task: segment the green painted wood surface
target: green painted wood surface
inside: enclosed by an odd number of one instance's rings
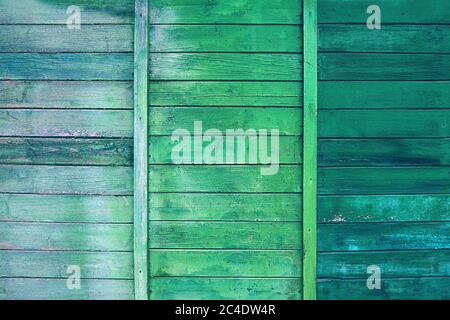
[[[132,197],[128,196],[105,196],[71,195],[12,194],[0,194],[0,221],[57,222],[74,222],[97,223],[131,223],[133,214],[132,201]]]
[[[0,165],[0,193],[28,193],[51,194],[82,194],[105,195],[132,195],[132,168],[126,167],[65,166],[48,166],[26,165]]]
[[[217,249],[291,249],[297,250],[301,249],[301,225],[297,222],[204,222],[170,222],[150,221],[150,234],[152,234],[152,240],[148,246],[152,249],[175,248],[198,249],[196,248]]]
[[[9,250],[7,251],[0,251],[0,276],[12,278],[17,277],[56,278],[68,278],[67,270],[69,265],[78,265],[82,271],[81,274],[83,279],[133,279],[133,258],[131,252],[85,252],[77,251],[73,252],[57,251],[37,251]]]
[[[108,224],[62,223],[38,223],[16,222],[0,222],[0,232],[1,236],[0,249],[44,250],[48,251],[59,250],[111,251],[132,251],[133,247],[132,224]]]
[[[150,218],[153,220],[192,220],[239,221],[301,221],[301,197],[297,194],[223,194],[169,193],[152,193],[149,198]]]
[[[0,299],[5,300],[97,300],[110,300],[114,299],[123,300],[128,300],[133,298],[133,280],[127,280],[90,279],[81,279],[81,290],[71,290],[67,289],[67,279],[24,278],[2,278],[0,281]]]
[[[297,250],[282,250],[280,251],[268,250],[161,250],[150,250],[150,266],[152,276],[157,277],[228,277],[232,275],[236,277],[300,277],[302,272],[301,267],[301,252]]]
[[[281,165],[277,174],[264,176],[260,174],[260,169],[265,166],[251,165],[209,165],[205,166],[191,165],[176,165],[171,166],[161,165],[149,165],[149,191],[152,192],[258,192],[301,192],[302,170],[301,165]]]

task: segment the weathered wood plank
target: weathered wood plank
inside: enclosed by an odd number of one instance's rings
[[[0,194],[0,221],[7,221],[65,222],[114,223],[131,223],[133,212],[132,199],[128,196],[98,196],[76,195],[26,195]]]
[[[128,300],[133,299],[133,280],[116,280],[94,279],[81,279],[81,290],[69,290],[67,287],[67,279],[52,279],[14,278],[0,278],[0,299],[5,300]]]
[[[341,195],[348,194],[421,194],[450,193],[450,167],[383,167],[381,168],[319,168],[319,185],[318,183],[319,194],[337,194]]]
[[[324,138],[446,138],[450,137],[450,110],[324,110],[319,113],[319,137]]]
[[[253,54],[233,53],[152,53],[150,60],[150,76],[151,80],[261,80],[298,81],[302,79],[302,56],[298,54],[273,54],[257,53]]]
[[[131,138],[133,135],[133,112],[130,110],[85,110],[81,111],[73,110],[39,110],[11,109],[9,110],[0,110],[0,135],[20,137],[23,136],[46,137],[122,137]]]
[[[280,251],[264,250],[260,251],[254,250],[247,250],[243,251],[237,250],[159,250],[154,249],[150,251],[150,265],[152,276],[156,277],[160,276],[181,277],[185,276],[194,277],[225,277],[229,276],[233,277],[301,277],[301,252],[298,250],[284,250]]]
[[[152,235],[152,240],[149,245],[151,249],[185,248],[186,249],[204,248],[211,249],[288,249],[297,250],[301,249],[301,225],[297,222],[278,222],[274,223],[270,222],[168,222],[150,221],[150,232]]]
[[[383,299],[384,300],[421,300],[425,299],[436,300],[448,300],[450,297],[449,291],[450,281],[450,277],[432,277],[428,278],[424,277],[421,278],[382,279],[381,290],[369,290],[367,287],[367,278],[363,279],[345,280],[321,279],[318,282],[318,298],[325,300],[336,300],[340,299],[361,300]]]
[[[0,192],[5,193],[34,193],[57,194],[85,194],[108,195],[132,195],[132,181],[133,177],[132,168],[128,167],[109,167],[79,166],[48,166],[26,165],[0,165]]]
[[[318,251],[350,251],[373,250],[400,250],[429,249],[450,249],[450,222],[435,222],[407,223],[398,222],[394,223],[356,223],[334,224],[319,224],[318,229]]]
[[[0,29],[0,37],[2,41],[0,44],[0,52],[37,52],[48,53],[52,52],[56,53],[65,52],[90,52],[94,53],[133,52],[133,26],[129,25],[82,25],[82,30],[76,30],[68,29],[66,25],[3,25]],[[85,16],[83,11],[82,16]]]
[[[450,221],[450,195],[387,195],[383,196],[325,196],[319,197],[318,208],[318,218],[320,222],[336,223],[351,222],[371,222],[404,221],[416,222],[425,221]]]
[[[0,53],[0,80],[133,80],[133,55],[130,53],[68,53],[48,54],[28,53]]]
[[[230,82],[217,81],[212,82],[192,81],[172,81],[168,82],[162,81],[152,81],[150,89],[150,105],[155,106],[217,106],[222,107],[226,106],[243,107],[265,107],[302,106],[302,92],[301,87],[298,83],[288,82]]]
[[[393,80],[397,81],[410,80],[450,80],[450,55],[446,54],[394,54],[372,53],[319,53],[319,80]],[[183,73],[180,60],[178,63],[172,63],[171,66],[176,67],[180,66],[179,71]]]
[[[247,300],[297,300],[301,298],[301,279],[297,278],[270,279],[264,278],[249,279],[241,278],[175,278],[169,277],[159,278],[157,277],[152,279],[152,291],[149,296],[153,300],[232,300],[236,299]]]
[[[322,253],[318,255],[318,278],[348,278],[367,279],[370,274],[367,273],[368,266],[375,265],[380,266],[382,281],[388,278],[403,277],[447,277],[450,273],[450,250],[424,250],[416,251],[412,250],[410,251],[363,252],[329,253]]]
[[[131,166],[133,159],[133,143],[131,139],[90,139],[64,138],[9,138],[0,138],[0,164],[27,164],[50,165],[94,165]]]
[[[207,165],[203,166],[191,165],[179,165],[175,166],[159,165],[149,165],[149,191],[152,192],[276,192],[301,192],[302,170],[301,165],[281,165],[277,174],[273,175],[261,175],[261,168],[267,166],[253,165]]]
[[[132,253],[128,252],[76,252],[24,251],[9,250],[5,251],[0,251],[0,277],[26,277],[49,278],[68,278],[68,266],[73,265],[79,266],[81,271],[81,277],[84,279],[93,279],[97,278],[106,279],[133,279],[133,275],[132,271],[133,265],[133,260]]]
[[[160,194],[156,193],[152,193],[149,198],[150,216],[151,220],[195,220],[248,221],[301,221],[301,197],[297,194],[194,194],[164,193]]]
[[[133,100],[133,83],[128,81],[115,82],[105,81],[0,81],[0,108],[48,108],[63,109],[67,108],[74,109],[132,109]]]
[[[450,165],[450,139],[328,139],[320,139],[318,143],[319,151],[319,156],[318,160],[320,166],[397,166],[430,165],[436,166],[443,165]]]
[[[152,135],[171,135],[176,129],[187,129],[193,136],[194,132],[194,121],[201,121],[203,130],[214,129],[221,130],[224,135],[227,129],[241,129],[245,130],[252,129],[256,130],[267,129],[269,135],[272,129],[278,129],[280,135],[302,135],[302,110],[298,108],[204,108],[200,107],[190,108],[169,108],[154,107],[149,109],[149,120],[150,124],[149,133]]]
[[[131,224],[103,224],[67,223],[38,223],[0,222],[0,232],[1,236],[0,245],[0,249],[44,250],[77,250],[100,251],[132,251],[133,247],[133,228]]]

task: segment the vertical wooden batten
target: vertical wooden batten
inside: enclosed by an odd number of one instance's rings
[[[306,300],[316,300],[316,276],[317,222],[317,120],[318,112],[317,75],[318,71],[317,60],[317,0],[303,0],[304,9],[303,23],[304,37],[304,94],[304,122],[303,133],[304,137],[303,182],[303,269],[303,298]]]
[[[148,88],[148,62],[149,54],[148,31],[149,26],[148,9],[148,4],[149,0],[135,0],[134,68],[134,271],[135,299],[140,300],[148,300],[148,200]]]

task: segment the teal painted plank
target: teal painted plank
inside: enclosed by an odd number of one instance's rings
[[[132,243],[133,229],[131,224],[112,224],[46,223],[0,222],[0,229],[1,238],[0,245],[0,249],[42,250],[51,251],[67,250],[100,251],[132,251]]]
[[[126,53],[112,53],[106,54],[98,53],[82,54],[70,53],[48,54],[24,53],[17,54],[7,53],[2,53],[0,56],[0,79],[3,80],[133,80],[133,58],[132,54]]]
[[[151,299],[158,300],[262,300],[296,300],[301,298],[301,279],[295,278],[274,279],[260,278],[253,279],[231,278],[168,278],[154,278],[152,281],[154,288],[150,294]]]
[[[247,165],[207,165],[203,166],[191,165],[165,166],[167,165],[151,165],[149,168],[149,191],[152,192],[276,192],[301,192],[302,170],[301,166],[289,165],[281,165],[277,174],[273,175],[261,175],[261,168],[267,166]]]
[[[403,250],[426,249],[450,249],[450,222],[435,222],[407,223],[398,222],[394,223],[356,223],[334,224],[320,224],[318,227],[318,251],[345,251],[378,250]]]
[[[297,250],[301,249],[301,230],[300,223],[296,222],[278,222],[274,223],[268,222],[164,222],[152,221],[150,224],[150,234],[152,234],[152,239],[149,246],[152,249],[182,248],[187,249],[204,248],[213,249],[286,249]]]
[[[0,221],[16,221],[57,222],[78,222],[101,223],[131,223],[133,214],[132,201],[131,197],[127,196],[99,196],[77,195],[28,195],[0,194]]]
[[[382,196],[325,196],[319,197],[318,208],[318,218],[320,222],[336,223],[351,222],[370,222],[403,221],[417,222],[424,221],[450,221],[450,195],[386,195]]]
[[[49,137],[125,137],[129,138],[133,136],[133,112],[130,110],[85,110],[81,111],[69,110],[31,110],[15,109],[13,110],[0,110],[0,135],[20,137],[20,136]]]
[[[132,109],[133,99],[132,93],[133,89],[133,83],[128,81],[118,82],[96,81],[0,81],[0,108],[46,108],[63,109],[67,108],[76,109]]]
[[[82,279],[93,279],[97,278],[106,279],[133,279],[133,272],[132,274],[133,262],[132,253],[126,252],[77,252],[23,251],[10,250],[6,251],[0,251],[0,277],[25,277],[48,278],[68,278],[67,270],[69,266],[76,265],[80,267]]]
[[[152,53],[150,60],[150,76],[151,80],[267,80],[290,81],[298,81],[302,79],[302,68],[301,64],[302,56],[297,54],[269,54],[261,53],[249,54],[237,53],[233,54],[221,53]]]
[[[79,166],[48,166],[26,165],[0,165],[0,192],[5,193],[34,193],[57,194],[77,194],[128,195],[132,195],[132,169],[128,167],[109,167]]]
[[[300,277],[302,272],[301,267],[301,252],[297,250],[284,250],[280,251],[264,250],[261,251],[255,250],[158,250],[150,250],[150,265],[152,276],[157,277],[233,277]]]
[[[0,281],[0,299],[3,300],[129,300],[133,298],[133,280],[81,279],[81,290],[69,290],[67,287],[67,279],[44,279],[22,278],[2,278]]]

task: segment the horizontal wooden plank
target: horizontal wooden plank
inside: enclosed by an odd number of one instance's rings
[[[8,137],[6,138],[0,138],[0,164],[20,164],[71,165],[120,165],[131,166],[133,158],[133,141],[130,139],[90,139],[65,138],[16,138]]]
[[[34,193],[57,194],[87,194],[110,195],[132,195],[132,188],[133,172],[131,167],[105,167],[83,166],[48,166],[26,165],[0,165],[0,193]]]
[[[417,0],[413,1],[407,0],[378,0],[375,4],[380,7],[382,18],[382,25],[386,23],[450,23],[450,17],[446,13],[450,11],[450,3],[445,0],[436,0],[432,2],[425,0]],[[370,14],[366,14],[366,10],[372,3],[362,0],[340,1],[342,0],[320,0],[318,8],[318,19],[320,23],[365,23]],[[372,32],[377,32],[377,29]]]
[[[450,82],[433,81],[417,82],[385,81],[327,81],[318,83],[318,89],[320,93],[319,106],[322,109],[337,109],[341,108],[354,109],[385,109],[389,108],[396,109],[423,109],[444,108],[448,109],[450,106],[450,95],[447,94],[450,90]]]
[[[0,80],[133,80],[133,55],[130,53],[64,53],[50,54],[28,53],[0,53]]]
[[[367,24],[353,25],[320,25],[318,31],[319,51],[358,52],[383,52],[406,53],[450,53],[450,29],[448,25],[384,25],[385,21],[385,12],[382,8],[382,26],[381,30],[368,30]],[[364,11],[361,11],[361,16],[364,16]]]
[[[151,220],[220,220],[225,221],[229,220],[236,221],[301,221],[301,195],[297,194],[207,194],[151,193],[149,197],[149,214]]]
[[[150,300],[233,300],[237,299],[244,300],[297,300],[301,298],[301,279],[296,278],[270,279],[264,278],[260,279],[230,278],[175,278],[167,277],[160,278],[156,277],[151,279],[151,285]]]
[[[25,221],[48,222],[72,222],[131,223],[133,214],[133,202],[131,196],[99,196],[77,195],[28,195],[0,194],[0,221]]]
[[[157,24],[197,24],[202,23],[217,24],[215,23],[225,24],[229,23],[236,24],[275,24],[300,23],[302,8],[301,2],[294,0],[274,0],[270,1],[264,0],[216,0],[213,2],[206,0],[153,0],[150,4],[150,23]]]
[[[81,30],[68,29],[66,25],[4,25],[0,30],[0,37],[2,41],[0,44],[0,52],[41,52],[45,53],[56,52],[85,52],[102,53],[106,52],[110,53],[115,52],[133,52],[133,25],[83,25]],[[82,14],[84,21],[84,11]]]
[[[74,4],[68,0],[26,0],[18,1],[0,0],[0,22],[7,24],[66,24],[70,14],[66,14],[68,7]],[[134,20],[134,2],[131,0],[80,0],[75,4],[81,9],[81,22],[83,27],[85,24],[118,23],[132,23]],[[71,30],[74,32],[79,32],[79,30]]]
[[[372,265],[376,265],[380,268],[382,281],[387,278],[404,277],[444,277],[450,275],[450,250],[424,250],[416,251],[413,250],[409,251],[366,252],[326,253],[322,253],[318,255],[318,278],[346,278],[367,279],[371,273],[367,273],[367,268]]]
[[[133,260],[132,253],[126,252],[76,252],[24,251],[9,250],[5,251],[0,251],[0,277],[26,277],[49,278],[68,278],[68,267],[75,265],[80,267],[82,279],[94,279],[98,278],[105,279],[133,279]]]
[[[126,137],[128,138],[133,136],[133,112],[129,110],[55,110],[9,109],[11,110],[0,110],[0,135],[5,136],[64,137]]]
[[[274,223],[270,222],[168,222],[152,221],[150,224],[150,232],[152,239],[149,245],[151,249],[164,249],[177,248],[194,249],[198,248],[217,249],[288,249],[297,250],[301,249],[301,224],[297,222],[278,222]]]
[[[113,109],[132,109],[133,101],[133,83],[125,81],[120,82],[102,81],[0,81],[0,108],[48,108],[63,109],[67,108],[74,109],[102,109],[106,108]]]
[[[350,251],[373,250],[403,250],[426,249],[450,249],[450,222],[435,222],[407,223],[398,222],[394,223],[357,223],[335,224],[318,224],[318,251]]]
[[[150,55],[150,80],[261,80],[298,81],[302,79],[302,56],[298,54],[276,54],[256,53],[252,54],[236,53],[154,53]]]
[[[94,279],[81,279],[81,290],[70,290],[67,286],[67,279],[47,279],[43,278],[39,279],[27,278],[0,278],[0,286],[2,289],[0,292],[0,299],[3,300],[130,300],[134,298],[133,280],[116,280]]]
[[[219,129],[225,135],[227,129],[234,130],[242,129],[246,131],[250,129],[258,130],[267,129],[269,134],[272,130],[278,129],[280,135],[301,135],[302,110],[299,108],[204,108],[200,107],[190,108],[159,108],[154,107],[149,109],[149,118],[150,124],[149,133],[152,135],[172,135],[175,130],[180,129],[187,129],[193,136],[194,132],[194,122],[201,121],[202,129],[205,131],[211,129]]]
[[[320,53],[318,57],[319,69],[319,80],[393,80],[397,81],[412,80],[450,80],[450,55],[446,54],[400,54],[366,53]],[[179,66],[181,62],[177,63],[173,63],[172,66]]]
[[[230,81],[226,82],[222,81],[207,82],[197,81],[172,81],[168,82],[162,81],[152,81],[149,91],[150,91],[149,102],[151,106],[221,106],[250,107],[254,106],[267,107],[302,106],[302,84],[291,82],[234,82]]]
[[[261,168],[268,168],[268,165],[175,165],[170,166],[166,165],[149,165],[149,191],[152,192],[276,192],[301,192],[302,171],[300,165],[280,165],[277,173],[273,175],[261,175]]]
[[[396,166],[429,165],[439,166],[440,165],[450,165],[450,139],[320,139],[318,142],[318,160],[319,166]]]
[[[413,222],[426,221],[450,221],[450,195],[386,195],[382,196],[323,196],[318,198],[318,222],[325,222],[343,223],[347,222],[376,222],[399,221],[409,221]]]
[[[341,195],[346,194],[421,194],[450,193],[450,167],[384,167],[380,168],[319,168],[318,190],[319,194],[337,194]]]
[[[427,138],[446,138],[450,137],[450,109],[446,110],[324,110],[320,112],[318,116],[319,126],[319,137],[324,138]]]
[[[0,222],[0,233],[2,237],[0,241],[0,249],[46,250],[76,250],[99,251],[131,251],[133,248],[133,229],[131,224],[96,224],[74,223],[38,223]]]
[[[150,271],[153,277],[184,277],[282,277],[301,277],[301,266],[302,260],[300,250],[290,250],[274,251],[270,250],[254,251],[227,250],[223,251],[219,250],[150,250]]]
[[[345,280],[322,279],[318,280],[317,289],[318,299],[325,300],[338,300],[342,299],[359,300],[422,300],[448,300],[450,296],[448,288],[450,285],[450,277],[433,277],[427,278],[422,278],[385,279],[382,279],[380,290],[369,290],[367,287],[367,279]]]
[[[150,31],[150,50],[153,52],[279,52],[289,52],[298,53],[302,51],[301,30],[300,26],[260,25],[152,25]]]
[[[172,143],[171,136],[151,136],[149,139],[149,146],[150,150],[149,157],[149,162],[152,164],[173,164],[172,155],[172,149],[176,143]],[[300,164],[302,161],[302,138],[298,136],[281,136],[279,139],[279,164]],[[246,142],[245,147],[246,163],[249,163],[250,147],[249,143]],[[268,152],[270,156],[273,149],[272,148],[270,137],[268,137]],[[265,163],[261,159],[260,155],[258,153],[257,158],[257,164]],[[234,154],[238,154],[238,144],[234,143]],[[203,141],[203,148],[205,148],[212,142],[207,142]],[[226,155],[226,144],[224,141],[223,146],[223,154]],[[194,150],[194,143],[192,138],[191,145],[191,150]],[[222,138],[219,136],[213,136],[213,139]],[[1,156],[2,152],[0,149],[0,163],[1,161]],[[0,148],[1,146],[1,137],[0,139]]]

